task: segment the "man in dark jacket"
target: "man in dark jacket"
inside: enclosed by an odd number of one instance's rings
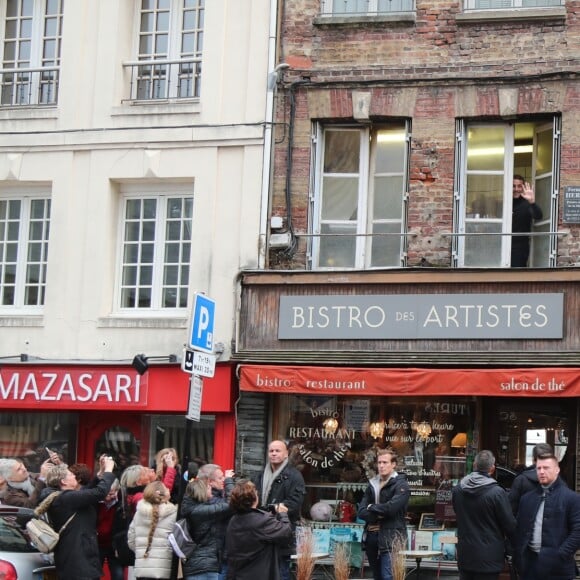
[[[392,580],[391,555],[393,544],[397,537],[405,541],[407,535],[405,517],[410,496],[410,490],[407,480],[403,475],[396,472],[397,457],[394,451],[389,449],[378,450],[377,459],[378,475],[372,478],[359,505],[358,516],[366,522],[364,537],[364,544],[368,560],[373,573],[374,580]]]
[[[521,175],[513,175],[512,225],[512,233],[521,234],[531,233],[533,221],[542,219],[542,210],[535,202],[535,197],[533,189],[529,183],[525,181]],[[527,267],[530,249],[530,237],[526,235],[518,235],[512,237],[511,244],[511,267]]]
[[[465,477],[452,489],[452,502],[456,514],[458,542],[457,551],[458,564],[461,580],[497,580],[504,567],[506,554],[506,539],[513,543],[516,524],[510,505],[507,493],[492,476],[495,470],[495,458],[490,450],[481,450],[474,459],[474,471]]]
[[[62,491],[60,495],[53,500],[48,510],[48,516],[55,530],[58,530],[74,515],[62,533],[54,553],[56,570],[59,580],[98,580],[102,574],[97,537],[97,509],[99,502],[105,499],[115,478],[113,473],[114,463],[113,458],[107,457],[102,460],[102,473],[95,487],[89,488],[77,489],[78,483],[75,476],[64,463],[49,470],[47,474],[47,485],[51,488]]]
[[[301,510],[305,494],[305,483],[302,475],[296,468],[289,464],[289,449],[284,441],[277,440],[270,443],[268,449],[268,463],[263,471],[254,482],[256,486],[260,503],[265,508],[271,511],[277,508],[268,508],[268,506],[275,506],[282,503],[288,510],[288,516],[294,532],[301,515]],[[280,574],[282,580],[290,580],[290,557],[295,551],[295,540],[288,548],[280,550]]]
[[[539,486],[524,495],[521,499],[517,516],[517,542],[514,554],[514,559],[522,580],[571,580],[576,578],[574,553],[580,548],[580,496],[568,488],[559,475],[559,468],[557,459],[554,455],[539,457],[536,464]]]
[[[535,445],[532,451],[532,456],[533,464],[522,471],[514,480],[509,492],[509,498],[513,513],[516,515],[521,497],[527,492],[537,488],[539,486],[536,468],[536,460],[541,456],[554,454],[552,446],[546,443],[540,443]]]

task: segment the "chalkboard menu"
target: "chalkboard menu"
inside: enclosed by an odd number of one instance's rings
[[[567,223],[580,223],[580,186],[566,186],[564,190],[563,217],[563,221]]]

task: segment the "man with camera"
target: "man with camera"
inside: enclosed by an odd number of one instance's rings
[[[262,507],[274,513],[279,512],[279,503],[288,508],[288,516],[294,532],[300,517],[305,494],[305,484],[302,475],[296,468],[289,464],[289,451],[285,441],[275,440],[270,443],[268,449],[268,462],[263,471],[254,482],[256,486]],[[280,576],[282,580],[288,580],[290,576],[290,557],[295,551],[295,537],[292,544],[280,550]]]

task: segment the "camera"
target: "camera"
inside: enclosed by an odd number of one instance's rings
[[[277,504],[267,504],[264,509],[274,515],[277,513]]]

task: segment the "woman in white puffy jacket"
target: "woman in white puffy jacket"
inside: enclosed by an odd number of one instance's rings
[[[170,492],[166,486],[160,481],[156,481],[147,485],[144,491],[143,499],[138,502],[135,514],[128,531],[128,545],[135,552],[136,558],[134,569],[136,580],[157,579],[168,579],[171,575],[172,559],[173,553],[167,539],[176,520],[177,506],[169,502]]]

